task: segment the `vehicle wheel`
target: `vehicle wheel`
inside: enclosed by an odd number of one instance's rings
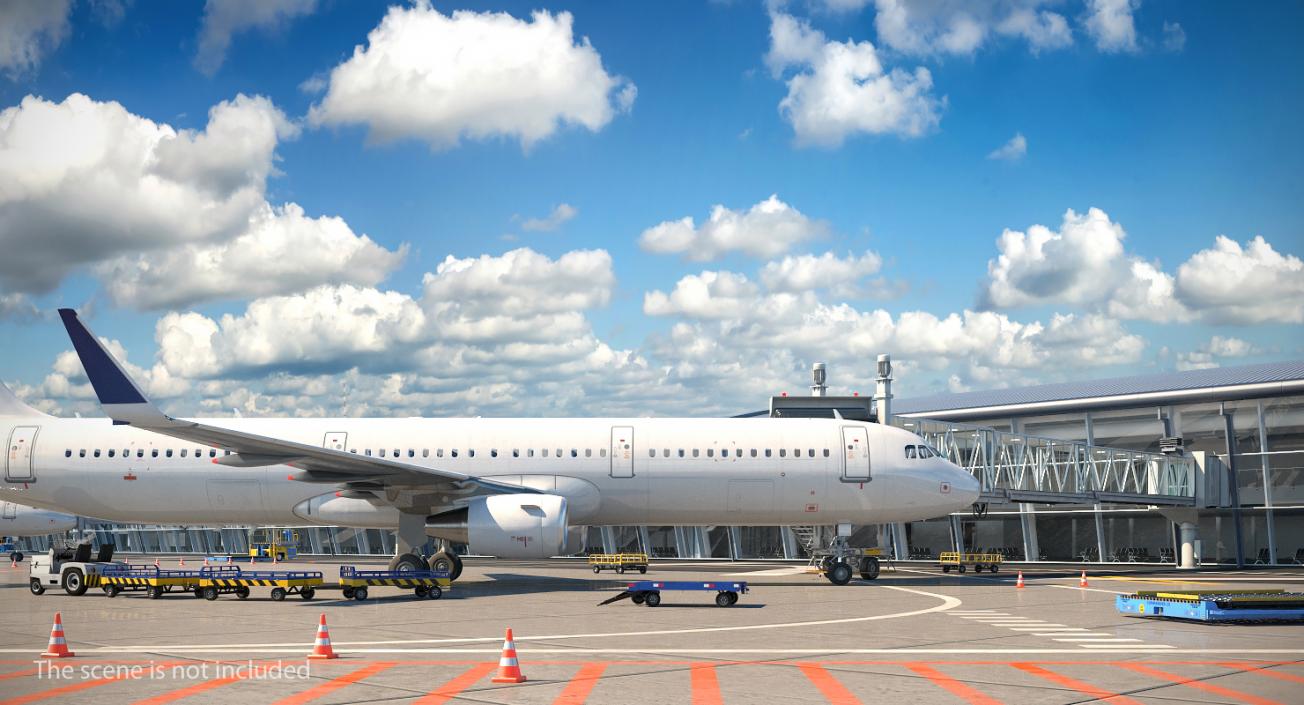
[[[647,566],[639,566],[638,570],[639,570],[640,574],[646,574],[648,569]]]
[[[643,604],[645,600],[645,595],[640,592],[636,592],[631,597],[631,601],[635,604]]]
[[[727,607],[733,604],[730,599],[728,592],[718,592],[714,603],[719,607]]]
[[[367,599],[368,591],[366,587],[358,587],[354,590],[354,594],[353,596],[356,601],[364,601]]]
[[[837,562],[832,564],[826,573],[826,577],[832,584],[841,586],[847,584],[851,581],[853,574],[851,566],[844,562]]]
[[[87,588],[85,577],[81,569],[77,568],[71,568],[63,574],[63,588],[68,595],[75,596],[81,596],[86,592]]]
[[[154,586],[149,589],[149,595],[150,599],[158,599],[162,597],[164,593],[164,589],[160,586]]]
[[[962,564],[957,567],[957,571],[962,574],[966,573],[966,566]]]
[[[351,586],[347,586],[342,589],[343,595],[345,599],[352,599],[354,596],[355,588]]]
[[[727,593],[730,599],[730,604],[731,606],[735,604],[739,601],[739,596],[737,592],[730,591]]]
[[[248,598],[251,593],[250,589],[246,586],[241,586],[236,588],[235,593],[238,599],[244,600]]]
[[[45,587],[38,578],[32,578],[29,582],[30,591],[35,595],[42,595],[45,591]]]
[[[276,587],[271,590],[270,596],[273,601],[282,601],[285,599],[287,592],[284,588]]]
[[[592,567],[592,571],[594,574],[598,574],[602,571],[600,567],[596,565]]]
[[[429,599],[436,600],[442,598],[443,590],[437,585],[430,587],[427,593],[426,597]]]
[[[107,597],[111,598],[115,598],[119,593],[121,589],[115,585],[110,585],[105,587],[105,592]]]
[[[648,592],[645,597],[645,604],[650,607],[654,607],[659,606],[661,600],[659,592]]]
[[[12,557],[13,561],[20,563],[24,560],[24,555],[20,552],[13,552]]]
[[[408,572],[427,570],[427,564],[420,556],[410,553],[406,553],[397,556],[389,561],[389,571]]]
[[[622,566],[616,566],[615,571],[618,574],[622,574],[625,572],[625,568]]]
[[[314,599],[315,595],[315,589],[310,587],[300,589],[300,596],[302,600],[308,601]]]
[[[999,569],[999,564],[992,564],[989,569],[991,573],[997,573]]]
[[[951,568],[952,567],[948,565],[944,565],[943,567],[942,565],[942,571],[945,573],[949,573]]]
[[[218,599],[219,595],[218,589],[213,586],[209,586],[203,589],[203,598],[209,601],[214,601]]]
[[[423,586],[419,586],[415,588],[414,592],[417,598],[425,598],[428,593],[427,587]]]
[[[875,557],[866,557],[861,560],[860,571],[861,578],[865,580],[874,580],[880,575],[880,565],[879,560]]]

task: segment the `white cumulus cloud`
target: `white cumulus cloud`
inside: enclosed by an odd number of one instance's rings
[[[1027,152],[1027,140],[1021,133],[1017,133],[1008,142],[988,154],[987,158],[991,160],[1017,161],[1023,158]]]
[[[524,220],[521,225],[522,229],[528,231],[555,231],[562,225],[578,215],[578,209],[566,203],[559,203],[547,216],[540,218],[529,218]]]
[[[1034,53],[1044,50],[1062,48],[1072,44],[1072,34],[1065,16],[1042,7],[1057,7],[1055,0],[992,0],[981,2],[965,0],[876,0],[875,28],[880,42],[896,51],[913,55],[947,54],[956,55],[970,55],[982,48],[994,36],[1023,38]]]
[[[207,0],[199,32],[197,52],[194,61],[196,68],[206,75],[214,75],[224,62],[233,36],[256,28],[265,32],[278,31],[295,19],[316,12],[318,0]]]
[[[69,16],[73,0],[7,0],[0,4],[0,69],[13,81],[36,70],[46,53],[55,49],[63,42],[69,31]]]
[[[909,71],[898,68],[889,71],[884,67],[874,46],[868,41],[830,41],[807,23],[786,14],[776,12],[771,14],[771,45],[766,61],[775,75],[792,74],[787,80],[788,93],[779,104],[780,113],[793,127],[798,144],[837,148],[849,137],[861,134],[894,134],[904,137],[918,137],[937,127],[945,101],[934,96],[931,72],[922,66]]]
[[[411,7],[392,7],[368,37],[368,45],[356,47],[351,57],[331,70],[326,96],[310,109],[309,122],[319,126],[366,124],[372,138],[381,142],[410,137],[426,141],[434,150],[455,147],[462,139],[515,138],[525,148],[552,135],[563,125],[577,125],[596,132],[632,105],[637,92],[633,83],[605,71],[599,54],[586,38],[575,40],[572,14],[536,10],[528,21],[503,13],[456,11],[446,16],[421,0]]]
[[[1268,322],[1304,323],[1304,262],[1297,256],[1277,252],[1262,236],[1257,236],[1244,245],[1221,234],[1216,239],[1213,247],[1196,253],[1178,268],[1176,279],[1176,296],[1186,307],[1200,312],[1205,319],[1213,322],[1245,324]]]
[[[690,261],[708,261],[735,251],[752,257],[767,258],[782,254],[798,243],[828,235],[829,228],[826,223],[808,217],[773,195],[745,211],[736,211],[721,205],[714,205],[707,221],[698,226],[690,215],[676,221],[666,221],[645,230],[639,238],[640,247],[646,251],[662,254],[680,254]]]
[[[1098,49],[1108,53],[1133,52],[1139,50],[1133,14],[1138,4],[1138,0],[1087,0],[1088,15],[1085,24]]]
[[[761,270],[759,276],[768,290],[779,292],[798,292],[822,289],[831,290],[835,296],[856,296],[862,292],[860,285],[863,279],[879,272],[883,265],[882,258],[876,253],[868,251],[858,256],[850,253],[845,257],[839,257],[830,251],[819,255],[807,254],[785,257],[781,260],[769,262]]]
[[[1000,256],[988,262],[988,278],[983,295],[983,304],[999,309],[1043,302],[1080,304],[1097,302],[1107,298],[1126,272],[1123,243],[1126,233],[1120,224],[1113,222],[1105,212],[1091,207],[1085,215],[1067,209],[1058,231],[1036,224],[1025,231],[1005,230],[997,241]]]

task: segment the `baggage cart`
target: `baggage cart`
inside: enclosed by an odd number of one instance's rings
[[[220,594],[232,593],[242,600],[251,596],[250,587],[271,587],[270,596],[273,601],[282,601],[290,594],[298,594],[303,600],[311,600],[315,595],[315,589],[323,584],[323,574],[318,571],[244,571],[238,566],[203,567],[199,572],[199,586],[198,595],[210,601],[217,599]]]
[[[451,585],[451,573],[447,571],[429,571],[358,570],[355,566],[341,566],[339,580],[345,599],[367,600],[369,587],[388,586],[413,590],[414,595],[418,598],[439,599]]]
[[[200,574],[196,571],[161,569],[157,566],[145,564],[141,565],[118,564],[104,566],[96,576],[87,576],[88,583],[98,584],[107,596],[112,598],[125,591],[143,591],[152,599],[157,599],[170,592],[195,593],[200,584]]]
[[[629,598],[634,604],[644,604],[650,607],[655,607],[661,604],[661,592],[668,590],[716,592],[715,603],[717,607],[728,607],[737,603],[740,595],[748,592],[747,582],[681,581],[637,581],[628,584],[625,591],[600,603],[599,606]]]
[[[948,573],[953,569],[960,573],[965,573],[968,567],[972,567],[975,572],[981,572],[985,569],[992,573],[997,573],[1004,558],[1001,553],[977,553],[943,552],[939,554],[939,565],[944,573]]]
[[[617,574],[622,574],[627,571],[637,570],[640,574],[646,574],[649,562],[647,554],[643,553],[617,553],[615,554],[591,554],[588,558],[588,562],[593,572],[597,574],[604,570],[614,570]]]
[[[1176,619],[1215,623],[1256,622],[1304,622],[1304,593],[1290,593],[1283,590],[1262,590],[1254,591],[1199,590],[1193,591],[1141,591],[1133,594],[1116,596],[1116,608],[1122,615],[1131,616]]]

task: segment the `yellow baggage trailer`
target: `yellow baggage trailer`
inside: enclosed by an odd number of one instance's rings
[[[588,558],[588,562],[595,574],[600,573],[603,569],[612,570],[621,575],[628,570],[638,570],[642,575],[648,571],[648,555],[644,553],[618,553],[616,554],[591,554]]]
[[[366,600],[368,595],[368,587],[389,586],[412,590],[417,598],[439,599],[451,585],[450,573],[446,571],[419,571],[359,570],[353,566],[340,566],[340,581],[345,599]]]
[[[997,573],[1003,560],[1003,555],[999,553],[977,553],[943,552],[939,555],[939,565],[944,573],[949,573],[953,568],[960,573],[965,573],[968,567],[973,567],[975,572],[981,572],[985,567],[992,573]]]
[[[201,581],[199,572],[183,570],[167,570],[151,565],[110,565],[104,567],[98,576],[87,576],[88,585],[99,585],[108,597],[112,598],[124,591],[145,591],[151,599],[158,599],[166,593],[175,591],[179,592],[194,593]]]
[[[243,571],[238,565],[237,566],[205,567],[199,571],[199,595],[208,600],[216,600],[221,593],[233,593],[240,599],[247,599],[250,594],[250,588],[256,586],[272,588],[270,596],[273,601],[281,601],[291,594],[298,594],[303,600],[312,600],[315,594],[315,589],[323,583],[323,574],[319,571]]]

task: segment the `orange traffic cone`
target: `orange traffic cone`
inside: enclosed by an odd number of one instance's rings
[[[527,680],[520,670],[512,630],[509,626],[506,630],[506,635],[501,656],[497,675],[492,679],[491,683],[521,683]]]
[[[1079,587],[1084,588],[1088,587],[1088,582],[1085,569],[1082,570],[1079,584]]]
[[[46,652],[42,653],[40,657],[47,658],[56,658],[71,657],[76,654],[69,650],[66,642],[60,613],[56,612],[49,641]]]
[[[329,634],[326,623],[325,613],[321,613],[315,643],[313,650],[307,658],[312,659],[335,659],[340,657],[333,650],[331,643]]]
[[[181,566],[185,566],[184,556],[180,556],[179,559],[178,565]]]
[[[16,556],[15,554],[11,554],[11,568],[16,568],[18,567],[17,563]]]
[[[204,567],[209,567],[210,563],[209,562],[209,558],[205,556],[204,561]]]
[[[160,565],[160,560],[157,556],[154,562],[154,567],[159,569]]]
[[[1017,577],[1016,588],[1021,589],[1025,588],[1025,583],[1023,575],[1021,571],[1019,571]]]

